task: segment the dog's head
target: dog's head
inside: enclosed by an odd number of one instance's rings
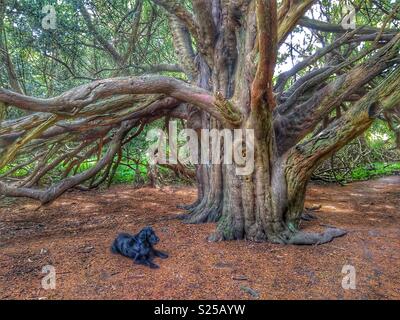
[[[152,245],[154,245],[158,243],[159,242],[159,238],[156,235],[154,231],[151,227],[146,227],[142,229],[139,234],[139,239],[142,241],[147,241]]]

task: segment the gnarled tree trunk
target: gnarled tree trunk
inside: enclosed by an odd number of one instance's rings
[[[236,175],[236,164],[198,165],[197,170],[197,178],[199,185],[198,200],[193,204],[185,207],[190,211],[186,221],[191,223],[218,222],[218,232],[211,237],[215,240],[249,239],[258,240],[268,240],[276,242],[286,242],[287,234],[297,229],[303,208],[305,189],[309,176],[298,177],[288,187],[287,170],[288,164],[285,156],[278,154],[273,123],[272,112],[275,107],[275,101],[272,95],[272,76],[275,62],[278,32],[277,27],[277,10],[274,1],[248,1],[248,5],[236,8],[219,6],[218,1],[212,1],[208,10],[195,11],[200,20],[203,12],[213,12],[213,22],[215,30],[219,30],[211,56],[201,58],[204,64],[212,64],[213,68],[200,68],[198,84],[221,95],[226,99],[232,99],[242,115],[241,128],[254,130],[255,134],[255,168],[253,174],[246,176]],[[203,115],[200,121],[202,128],[227,128]],[[257,49],[260,53],[260,61],[256,61]],[[309,6],[310,2],[301,7],[303,11]],[[242,15],[242,20],[236,22],[237,15]],[[258,14],[258,22],[254,13],[256,9]],[[296,192],[290,192],[292,188],[296,188]],[[262,51],[259,46],[263,46]]]

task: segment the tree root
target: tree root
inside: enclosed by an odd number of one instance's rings
[[[331,242],[335,238],[343,236],[347,234],[347,231],[337,228],[327,228],[324,232],[320,233],[316,233],[312,232],[310,233],[300,231],[293,234],[286,242],[287,244],[302,245],[318,245]]]
[[[183,214],[177,214],[176,217],[177,220],[185,220],[189,218],[190,216],[190,214],[185,213]]]
[[[191,210],[195,208],[199,203],[199,201],[197,201],[191,204],[187,204],[187,205],[182,204],[175,206],[179,209],[186,210]]]
[[[205,204],[198,203],[194,203],[189,205],[177,205],[177,209],[182,209],[188,211],[188,213],[181,214],[176,218],[183,221],[188,224],[196,224],[212,222],[217,222],[221,215],[221,209],[219,205],[215,204],[210,207]]]
[[[191,224],[196,224],[214,222],[218,222],[218,221],[221,216],[221,211],[219,207],[215,206],[214,206],[210,208],[204,208],[197,210],[193,210],[192,214],[188,214],[186,219],[185,220],[186,223]]]
[[[218,222],[221,216],[222,211],[221,206],[221,201],[215,201],[212,205],[206,202],[201,203],[197,206],[189,210],[188,209],[189,213],[185,219],[185,223],[192,224],[196,224],[214,222]]]
[[[331,242],[334,238],[338,238],[347,234],[347,231],[337,228],[327,228],[324,232],[320,233],[310,232],[311,233],[299,231],[295,232],[287,231],[280,235],[276,236],[269,236],[267,241],[277,244],[307,245],[318,245],[327,243]],[[208,242],[215,242],[227,240],[233,240],[231,239],[227,239],[221,231],[218,230],[212,234],[208,238]]]
[[[177,219],[181,220],[185,220],[190,219],[191,215],[191,211],[195,210],[195,208],[199,206],[200,202],[200,200],[196,200],[196,201],[190,204],[185,204],[187,205],[182,204],[176,205],[177,209],[188,211],[188,213],[181,214],[177,216]]]
[[[223,235],[220,231],[215,231],[214,233],[210,234],[208,238],[207,239],[208,242],[217,242],[226,240]]]

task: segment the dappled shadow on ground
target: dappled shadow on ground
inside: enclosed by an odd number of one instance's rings
[[[215,228],[215,224],[189,225],[173,218],[179,213],[176,204],[189,203],[195,198],[195,190],[169,187],[161,189],[135,189],[129,186],[115,186],[108,190],[80,193],[76,192],[68,193],[49,206],[37,210],[37,202],[22,200],[0,203],[0,299],[49,299],[257,299],[400,299],[400,181],[400,177],[386,177],[378,180],[354,183],[344,187],[334,185],[326,186],[309,186],[306,206],[321,205],[321,210],[314,212],[319,219],[302,224],[304,230],[322,230],[324,225],[333,225],[348,230],[349,234],[328,244],[317,246],[286,246],[243,241],[208,243],[206,238]],[[156,260],[161,269],[154,270],[133,264],[129,259],[109,253],[110,244],[118,232],[135,232],[146,225],[152,225],[161,238],[158,248],[168,252],[171,257],[166,260]],[[56,272],[56,290],[41,289],[42,268],[46,265],[54,265]],[[344,276],[341,272],[344,265],[353,265],[356,269],[356,290],[344,290],[341,284]]]

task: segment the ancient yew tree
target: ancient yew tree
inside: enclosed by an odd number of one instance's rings
[[[185,219],[191,223],[218,222],[216,232],[211,236],[211,240],[251,239],[281,243],[308,244],[323,243],[345,233],[332,227],[321,234],[309,234],[299,231],[307,184],[312,173],[322,161],[368,129],[375,118],[398,112],[400,101],[400,33],[390,24],[398,18],[399,6],[390,5],[383,8],[366,8],[381,11],[380,24],[366,25],[346,30],[339,24],[308,18],[307,13],[317,1],[309,0],[203,0],[183,1],[172,0],[134,1],[133,10],[123,19],[129,21],[126,43],[118,46],[97,29],[94,12],[85,1],[73,1],[76,12],[87,33],[93,38],[93,50],[100,49],[115,65],[111,77],[105,78],[78,76],[76,70],[60,58],[45,50],[45,54],[62,65],[73,78],[85,82],[61,94],[38,98],[29,94],[19,81],[7,46],[4,27],[6,11],[12,9],[2,0],[0,11],[1,36],[0,40],[1,60],[8,82],[0,91],[0,107],[2,111],[12,108],[24,110],[26,114],[12,119],[0,118],[0,169],[8,168],[0,175],[0,194],[13,197],[30,197],[46,204],[73,188],[83,190],[96,187],[105,182],[118,166],[122,147],[137,137],[146,125],[162,117],[184,119],[187,127],[197,130],[211,128],[234,130],[239,128],[255,130],[254,152],[255,170],[249,175],[236,175],[236,164],[197,164],[198,201],[185,207],[189,212]],[[154,33],[148,25],[160,18],[146,13],[146,9],[165,18],[173,43],[178,63],[163,63],[141,66],[135,46],[143,34],[150,39]],[[298,27],[314,31],[324,44],[283,72],[277,71],[283,45]],[[65,168],[64,175],[56,182],[43,179],[62,162]],[[84,171],[76,170],[83,160],[97,155],[96,164]],[[12,177],[13,171],[33,163],[35,168],[23,177]]]

